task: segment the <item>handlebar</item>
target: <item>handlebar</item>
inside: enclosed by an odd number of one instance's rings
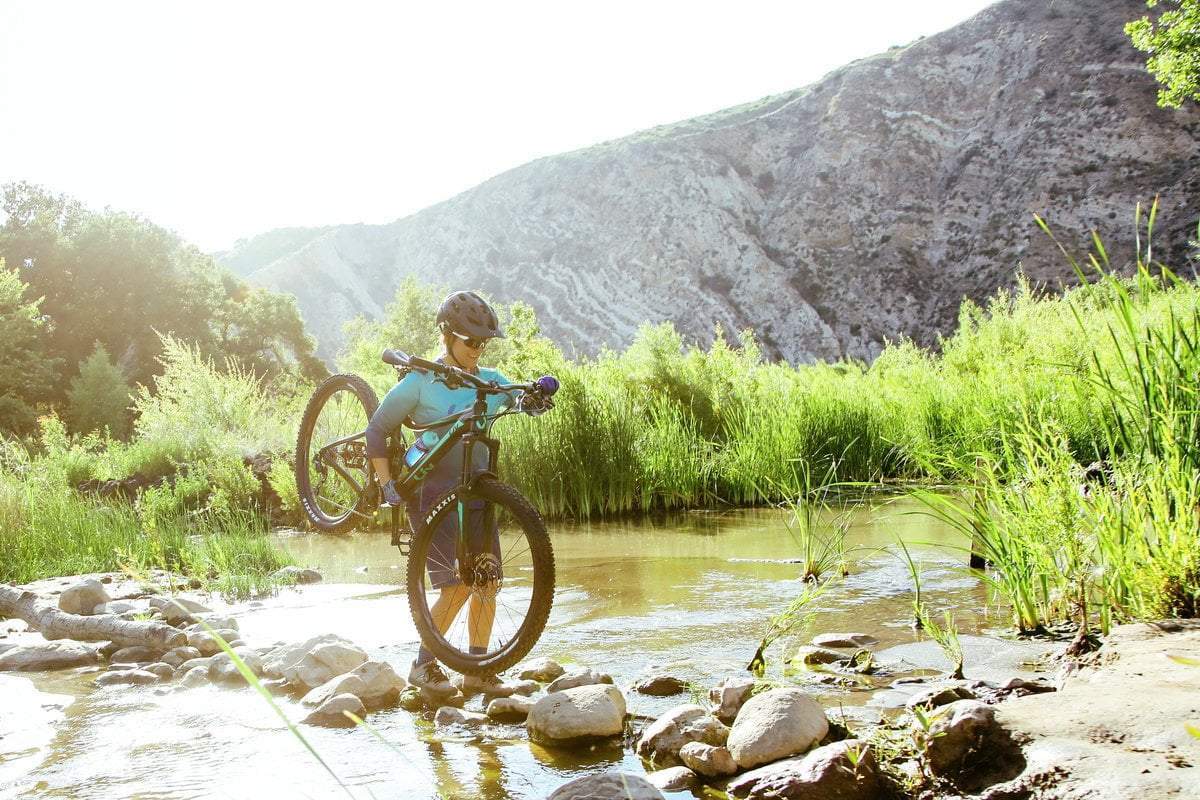
[[[539,395],[545,398],[551,397],[559,389],[559,381],[553,376],[544,376],[531,383],[499,384],[492,381],[486,381],[460,368],[409,355],[401,351],[393,349],[385,349],[382,354],[382,360],[391,365],[423,372],[432,372],[448,382],[472,387],[479,391],[496,394],[502,393],[507,394],[518,391]]]

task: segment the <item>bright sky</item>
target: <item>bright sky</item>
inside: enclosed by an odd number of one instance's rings
[[[990,4],[990,0],[859,0],[853,3],[663,1],[427,3],[291,2],[64,2],[60,0],[0,0],[0,183],[24,179],[73,195],[88,205],[139,212],[208,251],[225,248],[237,239],[281,226],[392,221],[535,158],[574,149],[806,85],[846,62],[952,27]]]

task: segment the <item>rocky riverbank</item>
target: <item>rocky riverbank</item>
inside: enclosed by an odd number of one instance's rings
[[[170,648],[42,640],[21,621],[0,621],[0,671],[72,670],[86,674],[98,692],[158,693],[163,703],[198,686],[245,687],[244,674],[214,638],[220,635],[295,721],[321,726],[353,724],[343,711],[360,716],[398,707],[427,720],[433,737],[485,742],[502,731],[507,740],[519,731],[533,746],[565,755],[615,749],[640,756],[643,772],[625,771],[587,775],[551,790],[549,797],[659,797],[681,791],[705,796],[866,798],[888,796],[1024,798],[1192,796],[1200,793],[1200,743],[1189,738],[1184,723],[1200,724],[1200,670],[1168,659],[1166,653],[1200,658],[1200,628],[1184,622],[1118,627],[1096,654],[1051,665],[1058,674],[966,681],[908,676],[874,683],[882,715],[851,715],[814,699],[813,692],[857,674],[872,638],[861,634],[821,635],[795,656],[797,686],[764,683],[747,674],[730,676],[713,686],[697,686],[663,671],[627,680],[584,667],[535,658],[508,676],[502,696],[435,695],[407,686],[399,673],[408,667],[375,657],[345,638],[328,634],[269,644],[245,640],[230,609],[210,611],[204,597],[183,595],[167,575],[152,576],[155,586],[110,574],[47,580],[28,587],[43,602],[77,616],[162,622],[177,631]],[[21,714],[0,711],[6,753],[19,737],[24,755],[3,765],[10,772],[27,765],[70,699],[35,692],[26,678],[0,674],[5,696],[20,699]],[[913,654],[895,648],[879,652],[873,668],[884,672]],[[646,717],[641,698],[673,698]]]

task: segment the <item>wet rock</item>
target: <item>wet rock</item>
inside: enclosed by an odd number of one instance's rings
[[[676,766],[652,772],[646,775],[647,781],[660,790],[668,792],[678,792],[691,790],[699,784],[698,776],[691,770],[682,766]]]
[[[361,699],[366,687],[363,681],[357,676],[348,673],[333,678],[320,686],[309,691],[301,700],[301,704],[310,707],[318,707],[331,698],[339,694],[353,694]]]
[[[733,775],[738,771],[738,765],[726,747],[705,744],[701,742],[690,742],[679,749],[679,758],[685,765],[699,775],[711,778]]]
[[[405,680],[397,674],[392,666],[385,662],[368,660],[358,665],[348,674],[359,679],[363,684],[362,693],[354,692],[369,706],[394,703],[407,684]]]
[[[488,717],[503,722],[516,722],[525,720],[536,701],[528,697],[515,695],[493,699],[487,706],[486,712]]]
[[[559,663],[549,658],[542,657],[521,664],[517,669],[518,678],[524,680],[531,680],[544,683],[552,681],[563,675],[565,670]]]
[[[674,676],[668,675],[653,675],[640,681],[634,688],[636,692],[651,696],[670,696],[684,692],[687,688],[687,682]]]
[[[714,714],[718,719],[727,724],[732,723],[742,706],[752,695],[755,684],[754,679],[742,677],[728,677],[715,687],[711,688],[708,693],[709,699],[716,707]]]
[[[317,570],[295,566],[286,566],[274,572],[271,577],[282,580],[291,580],[296,584],[311,584],[323,581],[323,576]]]
[[[589,684],[551,693],[538,700],[530,711],[526,723],[530,738],[535,741],[548,744],[569,744],[620,735],[623,731],[626,703],[623,693],[615,686],[604,684]]]
[[[162,681],[169,681],[173,679],[175,674],[175,669],[170,665],[163,662],[157,662],[144,667],[145,671],[153,673]]]
[[[926,711],[953,703],[959,700],[975,700],[977,695],[963,685],[942,685],[928,688],[914,695],[905,703],[905,707],[910,710],[919,706]]]
[[[158,649],[144,646],[134,646],[130,647],[125,647],[117,651],[111,656],[110,661],[127,663],[136,662],[152,662],[157,661],[162,651]]]
[[[171,649],[161,656],[161,661],[174,667],[178,667],[187,661],[200,658],[202,655],[198,649],[187,646]]]
[[[349,727],[355,724],[344,712],[349,712],[360,718],[365,714],[365,708],[361,700],[352,694],[341,694],[330,698],[302,721],[306,724],[330,727]]]
[[[134,670],[112,671],[103,673],[96,678],[95,683],[98,686],[125,685],[147,685],[160,682],[159,676],[151,672],[136,669]]]
[[[927,752],[930,767],[935,774],[945,776],[968,771],[975,766],[975,762],[986,756],[984,744],[990,738],[999,735],[999,727],[995,720],[994,708],[974,700],[960,700],[945,707],[938,715],[930,729],[931,740]]]
[[[21,645],[8,648],[0,656],[0,671],[37,671],[59,669],[95,664],[98,660],[98,649],[92,646],[73,642],[54,642],[43,644]]]
[[[642,757],[652,761],[657,768],[680,765],[679,751],[686,743],[699,742],[711,745],[724,745],[730,733],[730,729],[699,706],[689,704],[675,707],[669,710],[644,729],[636,744],[636,752]]]
[[[330,644],[338,644],[347,647],[354,647],[350,642],[334,634],[323,634],[298,643],[289,643],[278,645],[263,655],[264,672],[269,678],[289,677],[286,673],[295,671],[310,652],[323,645]],[[354,664],[343,671],[348,671],[358,664]]]
[[[99,581],[92,579],[85,579],[64,590],[59,597],[58,606],[63,612],[79,615],[92,615],[96,606],[109,602],[111,599],[104,587]]]
[[[190,659],[180,664],[176,671],[176,676],[181,677],[195,670],[199,669],[206,674],[212,657],[201,657]]]
[[[332,642],[319,645],[306,654],[298,663],[284,670],[283,675],[293,684],[311,689],[321,685],[331,678],[348,672],[368,660],[366,652],[348,642]]]
[[[450,695],[435,693],[413,685],[409,685],[400,692],[397,702],[402,709],[414,713],[435,709],[444,706],[451,706],[461,709],[465,704],[466,697],[460,692],[456,692]]]
[[[454,706],[443,706],[438,708],[434,718],[435,724],[439,726],[459,725],[468,726],[476,726],[489,722],[488,716],[472,712],[468,712]]]
[[[269,679],[260,681],[260,685],[274,696],[282,696],[290,693],[290,687],[285,679],[280,678],[278,679]]]
[[[212,635],[206,632],[192,632],[187,635],[187,645],[197,650],[204,656],[211,656],[222,651],[220,646]]]
[[[192,669],[185,673],[177,671],[177,677],[182,676],[178,684],[185,688],[194,688],[209,685],[207,669]]]
[[[208,679],[214,683],[233,684],[242,685],[246,680],[228,653],[222,652],[211,657],[208,668]],[[255,650],[247,647],[241,646],[232,650],[256,677],[260,677],[263,672],[262,660]]]
[[[509,683],[512,690],[512,695],[530,696],[538,692],[541,688],[540,684],[535,680],[517,680]]]
[[[109,642],[102,646],[97,652],[100,658],[107,660],[110,660],[113,654],[121,649],[124,645],[113,642]]]
[[[729,734],[727,747],[741,768],[746,769],[806,751],[826,735],[830,727],[823,709],[815,700],[799,689],[786,688],[771,690],[754,696],[742,707]]]
[[[877,765],[871,748],[865,743],[855,739],[833,743],[816,749],[801,758],[785,759],[745,773],[729,783],[726,790],[729,795],[739,798],[811,798],[815,800],[874,800],[883,794]]]
[[[553,680],[545,689],[549,694],[587,685],[613,684],[613,679],[609,675],[586,668],[568,672]]]
[[[835,664],[843,660],[844,656],[834,651],[822,648],[805,646],[798,649],[790,661],[794,664],[801,664],[809,667]]]
[[[194,614],[210,612],[210,609],[197,601],[183,596],[177,596],[169,598],[150,598],[150,605],[160,609],[163,619],[169,624],[174,625],[178,623],[192,621]]]
[[[609,772],[597,775],[590,775],[575,779],[561,786],[548,796],[547,800],[664,800],[662,793],[643,777],[632,773]]]
[[[850,649],[868,648],[878,644],[880,640],[867,634],[859,633],[828,633],[815,636],[812,640],[812,646],[819,648]]]

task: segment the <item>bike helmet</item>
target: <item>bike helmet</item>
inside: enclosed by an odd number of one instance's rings
[[[466,291],[459,291],[451,294],[444,299],[437,313],[436,322],[439,329],[444,332],[452,332],[476,338],[504,338],[496,313],[484,299],[474,292]]]

